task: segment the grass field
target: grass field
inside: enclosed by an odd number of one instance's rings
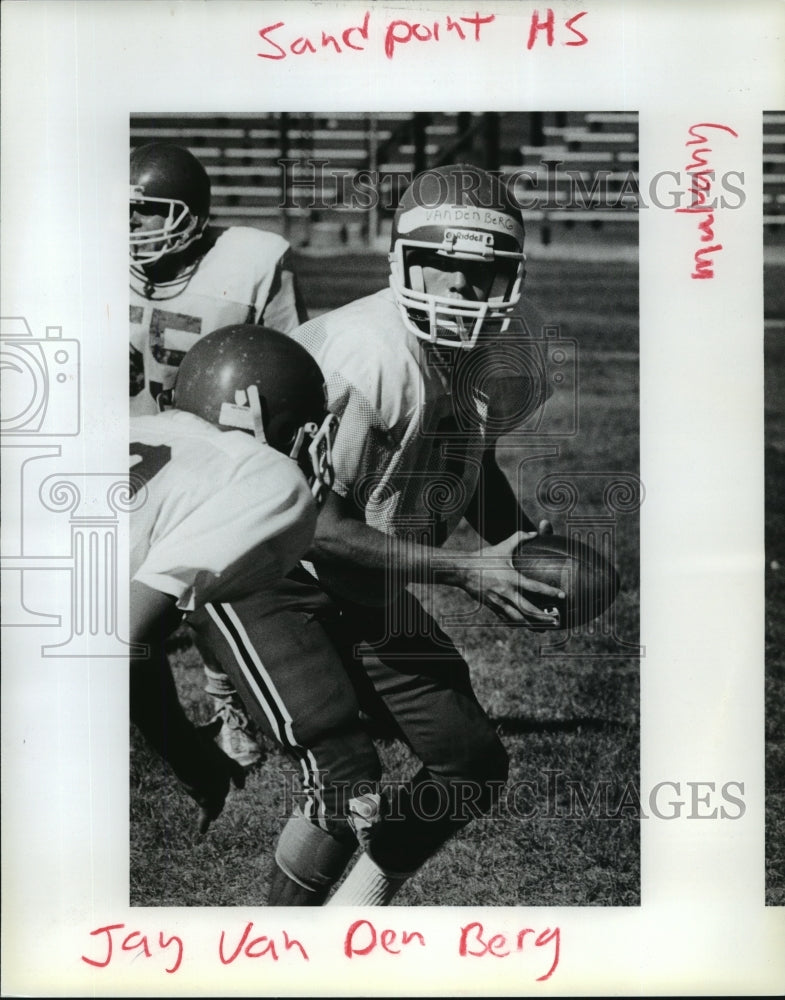
[[[633,906],[640,902],[639,778],[638,513],[634,509],[615,517],[615,556],[624,584],[615,608],[615,632],[577,633],[564,648],[540,648],[546,642],[526,631],[502,627],[482,611],[470,615],[471,625],[446,627],[465,651],[478,696],[497,726],[511,759],[510,792],[493,815],[473,823],[407,884],[395,901],[403,905],[510,905]],[[527,460],[520,442],[503,440],[499,458],[512,483],[525,483],[524,507],[537,517],[536,488],[541,477],[556,472],[581,482],[581,513],[593,518],[608,513],[603,504],[603,486],[615,473],[638,473],[638,264],[535,260],[529,263],[528,288],[546,319],[578,343],[578,432],[572,436],[533,438],[526,444],[543,444],[559,452]],[[137,905],[227,906],[264,904],[277,834],[288,815],[282,757],[272,747],[264,764],[250,774],[245,791],[231,793],[223,814],[200,843],[193,843],[194,806],[133,731],[131,735],[131,903]],[[299,266],[304,292],[312,310],[329,309],[385,285],[388,266],[383,257],[302,257]],[[171,656],[181,697],[190,715],[199,722],[208,718],[199,657],[179,632],[172,644]],[[406,749],[395,742],[378,742],[387,775],[401,779],[417,767]],[[445,587],[428,594],[437,613],[449,616],[472,612],[471,602]],[[550,514],[557,530],[564,527],[559,514]],[[467,543],[461,531],[451,543]]]

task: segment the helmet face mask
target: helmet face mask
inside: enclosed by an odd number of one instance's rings
[[[338,416],[327,412],[324,380],[317,363],[303,347],[282,333],[254,325],[238,325],[219,329],[203,337],[186,355],[179,369],[172,397],[174,407],[196,414],[225,430],[240,430],[250,433],[296,462],[306,478],[317,505],[323,504],[334,481],[332,448],[339,424]]]
[[[210,182],[205,168],[187,149],[173,145],[152,143],[135,149],[130,156],[130,220],[129,247],[132,270],[154,264],[166,256],[181,253],[201,236],[207,224],[210,208]]]
[[[332,448],[339,425],[339,419],[335,414],[327,413],[321,423],[310,421],[295,427],[288,421],[285,430],[276,435],[283,443],[280,447],[269,441],[265,428],[258,386],[252,383],[244,390],[236,390],[234,403],[225,402],[221,407],[218,423],[221,428],[249,431],[257,438],[281,451],[297,463],[307,480],[317,504],[321,506],[334,482],[334,473],[332,461]]]
[[[394,222],[390,255],[390,285],[405,324],[416,336],[434,344],[470,349],[476,345],[485,324],[492,322],[496,331],[504,330],[519,300],[525,271],[524,231],[520,213],[503,184],[481,169],[466,164],[432,170],[418,176],[403,197]],[[432,190],[438,185],[436,196],[426,197],[428,181]]]
[[[187,204],[181,200],[144,197],[141,187],[132,185],[130,189],[130,213],[133,227],[134,216],[154,216],[163,223],[156,228],[132,228],[129,235],[131,261],[139,267],[154,263],[166,255],[180,252],[193,243],[203,232],[207,220],[200,221],[190,210]]]
[[[315,423],[309,423],[300,429],[290,456],[298,461],[305,474],[317,505],[322,506],[334,482],[332,448],[338,430],[339,420],[335,414],[327,413],[320,427]],[[308,440],[307,448],[304,453],[307,458],[307,464],[302,457],[302,445]]]
[[[406,325],[419,337],[435,344],[468,348],[475,346],[485,321],[494,321],[497,330],[503,330],[519,300],[523,274],[521,256],[514,254],[500,254],[492,260],[471,258],[465,255],[451,258],[444,256],[431,245],[416,241],[398,240],[396,250],[390,253],[391,273],[390,282]],[[461,297],[451,294],[441,295],[429,290],[426,268],[450,274],[457,271],[465,277],[468,288]]]

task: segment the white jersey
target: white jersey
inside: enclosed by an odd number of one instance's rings
[[[135,368],[143,370],[144,390],[131,397],[131,414],[155,413],[153,401],[161,391],[172,387],[179,366],[186,352],[205,334],[226,325],[255,323],[288,333],[307,317],[299,301],[291,263],[289,243],[277,234],[248,227],[232,227],[222,232],[206,254],[170,282],[146,285],[144,279],[132,273],[130,295],[130,339],[132,360]]]
[[[483,452],[501,435],[519,425],[545,401],[547,390],[545,366],[539,344],[520,335],[497,334],[487,345],[468,350],[447,351],[423,341],[406,328],[389,288],[304,323],[290,335],[310,351],[324,372],[328,388],[330,409],[342,418],[333,450],[336,492],[352,500],[369,525],[387,534],[406,535],[426,544],[441,545],[456,528],[477,489]]]
[[[208,601],[233,601],[268,586],[294,568],[312,542],[317,510],[307,482],[295,462],[242,431],[222,431],[193,414],[172,410],[152,416],[131,417],[130,484],[136,499],[131,515],[130,577],[151,588],[175,596],[180,609],[191,612]]]

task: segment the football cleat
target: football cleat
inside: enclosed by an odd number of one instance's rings
[[[207,728],[217,728],[214,739],[223,752],[243,768],[250,768],[263,761],[265,755],[254,735],[254,727],[235,694],[224,698],[214,697],[216,711]]]

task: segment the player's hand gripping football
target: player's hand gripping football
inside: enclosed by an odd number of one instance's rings
[[[552,534],[553,529],[549,521],[540,521],[539,532],[517,532],[502,542],[482,550],[482,559],[477,567],[465,567],[465,577],[462,588],[493,611],[500,619],[513,623],[527,623],[546,627],[555,623],[556,617],[551,613],[542,610],[525,597],[527,593],[548,596],[561,599],[565,596],[562,590],[519,573],[513,566],[512,557],[519,546],[544,534]]]

